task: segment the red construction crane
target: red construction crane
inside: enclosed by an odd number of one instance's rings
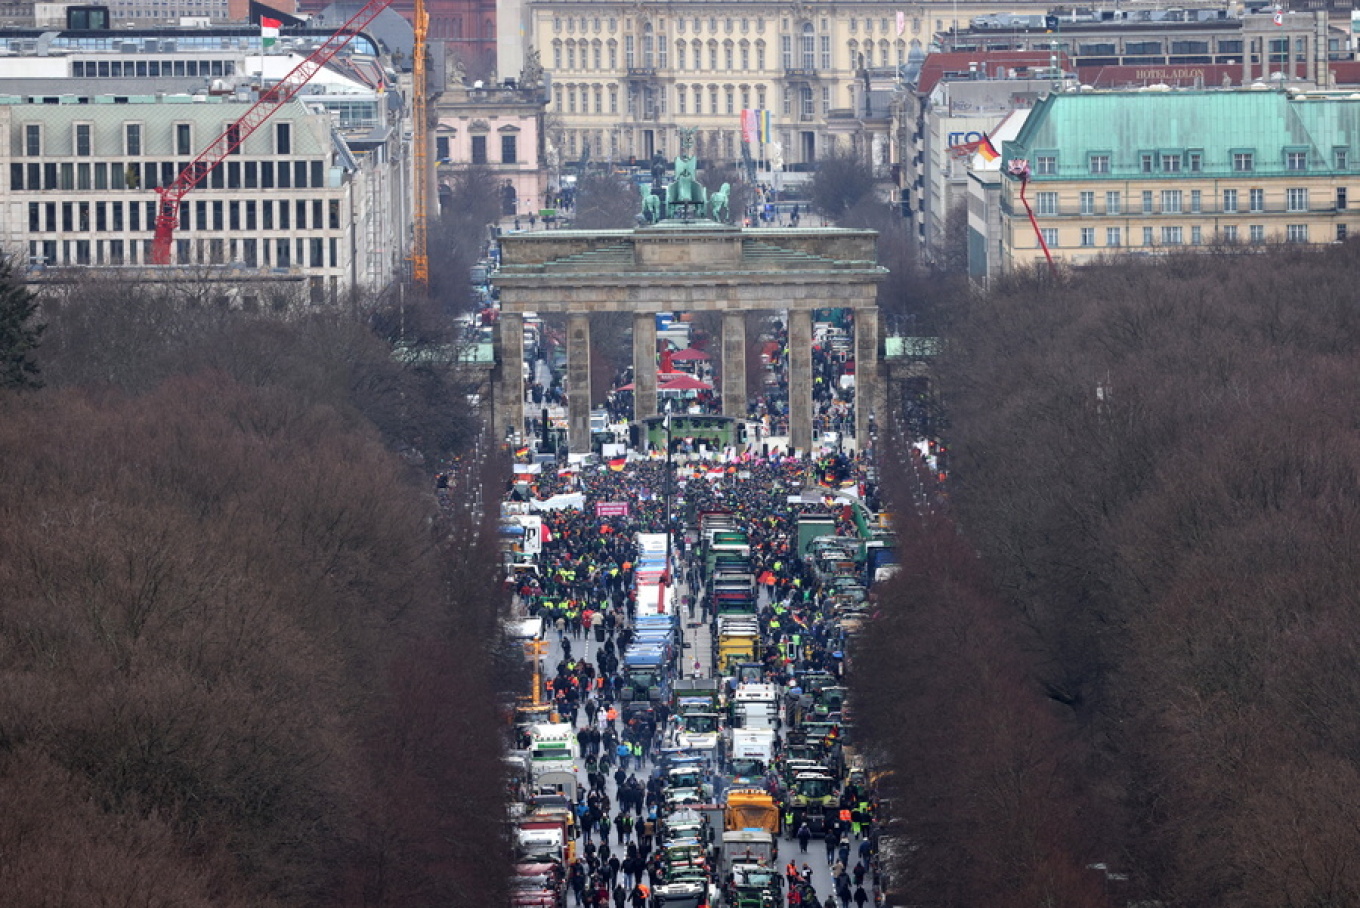
[[[159,196],[152,252],[152,264],[170,265],[174,231],[178,224],[180,202],[270,117],[285,104],[295,98],[308,81],[394,0],[370,0],[361,9],[277,84],[264,91],[256,102],[185,167],[171,184],[155,188]]]

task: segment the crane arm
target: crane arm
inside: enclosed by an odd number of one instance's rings
[[[371,0],[275,85],[264,91],[256,102],[238,119],[231,124],[182,170],[173,182],[156,190],[159,195],[151,261],[157,265],[169,265],[174,231],[179,221],[179,205],[184,196],[200,183],[282,106],[294,99],[317,72],[391,4],[393,0]]]

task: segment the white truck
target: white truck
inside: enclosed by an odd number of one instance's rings
[[[773,764],[776,736],[775,730],[768,728],[748,728],[734,728],[730,730],[731,739],[729,747],[729,770],[732,775],[743,777],[759,777],[764,775]]]

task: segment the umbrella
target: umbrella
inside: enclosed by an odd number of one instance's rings
[[[676,362],[701,361],[710,360],[710,356],[701,350],[690,348],[678,351],[671,355],[671,361]]]

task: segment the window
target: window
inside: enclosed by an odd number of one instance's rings
[[[1308,156],[1306,151],[1288,151],[1286,154],[1286,170],[1294,172],[1301,172],[1307,170],[1307,158]]]
[[[87,123],[75,124],[75,156],[88,157],[92,152],[91,148],[92,140],[92,126]]]
[[[124,126],[125,154],[132,156],[142,154],[142,139],[141,124],[133,124],[131,123]]]
[[[240,125],[235,123],[226,126],[225,138],[228,148],[228,154],[237,155],[241,153],[241,145],[243,138]]]
[[[501,135],[501,163],[506,164],[513,164],[518,162],[517,155],[517,136],[513,134]]]
[[[1249,190],[1249,198],[1250,212],[1255,213],[1263,212],[1265,210],[1264,199],[1264,190],[1260,188],[1254,188]]]
[[[816,68],[814,30],[811,23],[805,23],[802,30],[802,68],[810,70]]]
[[[1338,242],[1344,242],[1347,238],[1347,225],[1343,223],[1338,223],[1336,226],[1336,238]]]
[[[724,42],[724,56],[725,68],[728,72],[735,70],[735,60],[734,56],[735,50],[734,45],[730,40]]]
[[[1107,154],[1092,154],[1089,159],[1089,172],[1092,174],[1108,174],[1110,171],[1110,156]]]
[[[1238,213],[1238,191],[1235,189],[1224,189],[1222,196],[1222,213]]]
[[[1336,202],[1335,206],[1338,211],[1346,210],[1348,202],[1346,187],[1337,187],[1335,193]]]
[[[1145,227],[1142,229],[1143,235],[1143,246],[1150,246],[1154,245],[1154,228],[1150,227]]]
[[[1250,152],[1234,152],[1232,156],[1233,162],[1233,170],[1236,172],[1250,172],[1254,170],[1254,153]]]
[[[1150,214],[1154,212],[1154,193],[1150,190],[1145,190],[1141,192],[1142,208],[1142,213],[1146,214]]]
[[[471,163],[476,164],[487,164],[487,137],[484,135],[476,135],[471,137]]]
[[[1166,173],[1177,173],[1181,172],[1182,156],[1179,154],[1162,154],[1161,159],[1162,171]]]
[[[1092,191],[1082,191],[1079,198],[1080,202],[1080,213],[1083,215],[1095,215],[1095,193]]]
[[[688,114],[687,107],[688,87],[680,85],[677,89],[677,114],[682,115]]]
[[[791,36],[783,35],[781,39],[781,52],[783,69],[793,69],[792,42]]]
[[[1161,194],[1161,209],[1163,213],[1182,213],[1182,192],[1179,190],[1164,190]]]
[[[1050,248],[1055,248],[1059,246],[1059,233],[1057,228],[1041,228],[1040,232],[1043,244]]]
[[[1290,212],[1306,212],[1308,209],[1308,190],[1305,188],[1290,188],[1286,190],[1286,210]]]
[[[285,155],[292,153],[291,136],[291,123],[285,122],[275,123],[275,146],[274,150],[276,154]]]
[[[1236,225],[1227,225],[1222,228],[1222,240],[1226,243],[1234,243],[1238,241],[1238,229]]]
[[[1183,228],[1178,226],[1165,226],[1161,228],[1161,237],[1163,245],[1174,246],[1183,244]]]
[[[1035,173],[1038,175],[1056,175],[1057,171],[1056,160],[1056,155],[1046,154],[1037,154],[1036,159]]]
[[[822,35],[820,38],[820,68],[829,70],[832,66],[831,55],[831,39],[829,35]]]
[[[1112,247],[1118,247],[1122,245],[1122,229],[1118,227],[1110,227],[1106,229],[1106,245]]]
[[[42,147],[42,127],[38,124],[27,124],[25,127],[25,152],[28,157],[39,157],[43,154]]]
[[[1105,194],[1106,215],[1117,215],[1122,212],[1121,195],[1120,191],[1110,191]]]
[[[1186,152],[1186,163],[1188,171],[1194,173],[1198,173],[1202,172],[1202,162],[1203,156],[1202,152],[1196,151]]]
[[[1191,244],[1197,246],[1202,245],[1202,228],[1197,225],[1191,227]]]
[[[178,122],[174,126],[174,154],[181,155],[193,155],[193,128],[185,122]]]
[[[730,115],[735,113],[735,99],[734,88],[731,86],[726,86],[725,91],[725,97],[726,113]]]
[[[635,40],[633,35],[626,35],[624,39],[624,66],[630,70],[635,68]]]
[[[1265,230],[1264,225],[1249,225],[1249,241],[1253,243],[1263,243],[1265,240]]]
[[[1091,247],[1095,245],[1095,228],[1088,228],[1081,228],[1080,235],[1080,245],[1084,247]]]
[[[1058,192],[1046,191],[1036,193],[1036,200],[1035,209],[1037,215],[1050,216],[1055,216],[1059,213]]]
[[[814,98],[812,88],[808,86],[804,86],[801,91],[802,97],[802,115],[804,119],[810,119],[815,115]]]
[[[1344,171],[1348,169],[1348,149],[1344,148],[1336,148],[1333,154],[1335,170]]]
[[[1201,213],[1202,209],[1202,194],[1201,190],[1191,190],[1190,195],[1190,209],[1192,213]]]
[[[1290,224],[1286,226],[1286,238],[1288,242],[1295,243],[1307,243],[1309,240],[1308,229],[1308,225],[1304,224]]]
[[[1152,173],[1154,169],[1154,155],[1150,153],[1142,153],[1140,156],[1140,172],[1146,174]]]

